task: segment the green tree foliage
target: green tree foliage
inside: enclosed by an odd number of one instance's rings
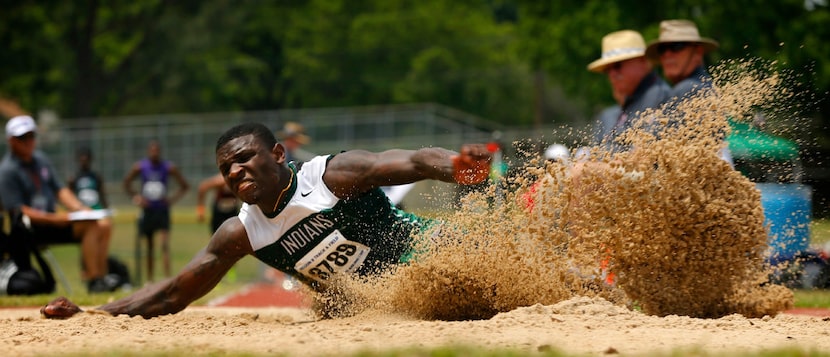
[[[778,62],[780,66],[802,73],[799,90],[817,93],[805,99],[816,114],[829,112],[830,104],[821,100],[830,88],[830,13],[824,0],[779,0],[758,5],[757,1],[676,0],[560,1],[498,0],[421,1],[407,0],[315,0],[297,1],[225,0],[143,1],[48,0],[36,2],[4,1],[0,15],[0,41],[5,45],[0,60],[0,95],[18,100],[25,109],[49,108],[68,118],[105,115],[278,109],[418,102],[439,102],[506,124],[525,126],[535,123],[583,124],[603,106],[613,103],[606,77],[586,71],[586,65],[600,56],[601,36],[624,27],[641,31],[647,41],[656,38],[660,19],[685,18],[696,21],[703,35],[718,40],[722,47],[708,57],[710,65],[723,59],[757,56]]]

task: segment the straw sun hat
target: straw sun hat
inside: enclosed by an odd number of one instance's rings
[[[304,145],[310,143],[310,137],[305,134],[305,129],[301,124],[294,122],[286,122],[281,130],[277,132],[277,136],[279,140],[285,140],[289,138],[293,138],[299,143]]]
[[[645,42],[642,36],[638,32],[631,30],[621,30],[609,34],[603,37],[602,42],[602,51],[601,58],[590,63],[587,67],[588,71],[602,73],[608,65],[630,59],[644,56],[646,48]]]
[[[712,39],[701,37],[697,27],[694,23],[688,20],[665,20],[660,23],[660,31],[658,39],[650,42],[646,50],[646,56],[651,59],[657,59],[659,55],[657,50],[660,43],[674,43],[679,42],[696,43],[702,45],[705,52],[709,52],[719,47],[718,42]]]

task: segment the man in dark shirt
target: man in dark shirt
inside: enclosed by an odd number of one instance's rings
[[[665,77],[673,86],[670,98],[682,98],[697,90],[711,88],[711,77],[704,66],[704,55],[718,48],[718,43],[712,39],[700,37],[696,24],[687,20],[665,20],[660,23],[660,33],[658,39],[651,42],[646,50],[646,56],[651,59],[660,63]]]
[[[12,218],[11,244],[34,244],[35,246],[65,243],[80,243],[85,277],[91,293],[114,291],[118,286],[118,282],[105,277],[108,270],[107,263],[110,224],[104,219],[72,220],[68,212],[56,213],[56,207],[59,202],[70,212],[89,210],[57,176],[52,164],[42,152],[35,150],[36,144],[37,127],[35,122],[29,115],[19,115],[9,120],[5,128],[9,151],[5,155],[0,165],[0,197],[4,207]],[[31,268],[28,249],[11,249],[21,253],[15,257],[15,263],[22,268]]]
[[[138,224],[139,235],[146,238],[147,253],[146,255],[147,281],[154,281],[155,251],[154,237],[156,232],[160,233],[162,264],[165,278],[171,276],[172,272],[170,253],[170,225],[171,217],[170,210],[172,205],[177,202],[185,195],[189,188],[189,184],[175,164],[168,160],[163,159],[161,155],[161,144],[156,140],[151,140],[147,148],[147,157],[134,163],[123,180],[123,187],[128,196],[132,198],[133,203],[141,208],[141,214]],[[176,180],[178,188],[175,193],[169,194],[170,177]],[[140,190],[136,191],[132,184],[136,178],[140,178],[141,184]],[[136,273],[141,274],[137,269]]]
[[[697,26],[692,21],[679,19],[681,20],[665,20],[660,23],[660,33],[658,39],[651,42],[646,50],[646,56],[653,61],[658,61],[662,67],[664,76],[673,85],[666,101],[670,108],[676,108],[677,104],[704,91],[712,89],[712,78],[706,69],[704,61],[704,55],[718,48],[718,43],[714,40],[700,36]],[[728,147],[724,147],[719,153],[722,158],[732,166],[732,159]]]
[[[91,165],[92,161],[92,153],[90,148],[86,147],[80,147],[77,152],[77,157],[79,168],[75,175],[69,179],[69,186],[84,205],[93,209],[104,209],[108,207],[108,203],[104,181],[100,174],[92,169]]]

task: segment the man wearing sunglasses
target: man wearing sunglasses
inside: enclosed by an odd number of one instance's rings
[[[606,74],[611,85],[614,97],[619,105],[619,110],[613,108],[604,112],[600,117],[598,129],[595,134],[597,142],[613,152],[628,150],[628,146],[616,141],[617,136],[634,125],[639,116],[644,110],[657,107],[668,98],[669,88],[668,84],[658,76],[651,63],[645,56],[646,47],[644,39],[640,33],[630,30],[622,30],[605,35],[602,40],[602,54],[600,58],[590,63],[587,67],[589,71]]]
[[[108,268],[107,261],[110,233],[108,221],[101,219],[71,220],[69,212],[89,210],[58,177],[52,164],[42,152],[36,150],[37,127],[33,118],[27,115],[17,115],[8,121],[5,128],[9,151],[5,155],[0,165],[0,198],[12,221],[10,244],[21,246],[32,245],[37,246],[55,244],[80,243],[84,272],[90,293],[107,292],[113,291],[119,287],[118,279],[107,277]],[[22,268],[31,268],[31,263],[26,249],[11,249],[12,252],[25,252],[14,258],[17,265]],[[57,212],[56,207],[59,203],[65,207],[68,212]]]
[[[712,39],[700,37],[697,26],[693,22],[686,20],[665,20],[660,23],[660,33],[658,39],[651,42],[646,50],[646,55],[649,59],[659,62],[662,67],[665,78],[673,85],[670,98],[685,98],[699,90],[711,87],[711,77],[704,66],[704,55],[718,47],[718,43]]]
[[[702,91],[712,89],[712,78],[706,69],[704,61],[704,55],[718,48],[718,43],[714,40],[700,36],[697,26],[692,21],[679,19],[681,20],[665,20],[660,23],[660,33],[658,39],[651,42],[646,50],[646,56],[653,61],[659,61],[663,69],[663,73],[667,80],[673,85],[668,97],[668,108],[676,108],[677,103]],[[731,166],[735,166],[728,146],[723,146],[718,155]]]

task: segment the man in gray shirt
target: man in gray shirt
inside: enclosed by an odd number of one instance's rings
[[[109,292],[117,289],[119,281],[106,277],[108,270],[107,263],[110,225],[104,220],[71,220],[67,212],[56,212],[56,206],[59,202],[70,212],[89,210],[57,176],[53,166],[43,153],[35,150],[36,144],[37,127],[35,122],[29,115],[18,115],[9,120],[5,128],[9,151],[5,155],[0,163],[0,196],[4,208],[12,219],[12,228],[10,238],[11,251],[16,264],[22,269],[31,267],[29,252],[23,247],[68,243],[80,243],[84,272],[90,293]]]
[[[646,50],[646,56],[653,61],[659,62],[662,67],[664,76],[673,85],[667,98],[667,103],[669,110],[675,109],[680,102],[696,95],[702,91],[709,91],[712,87],[712,78],[706,69],[704,61],[704,55],[718,48],[718,41],[700,36],[697,26],[692,21],[679,19],[681,20],[665,20],[660,23],[660,31],[658,39],[650,42]],[[724,147],[719,153],[723,160],[733,166],[733,161],[728,146]]]
[[[625,151],[629,149],[629,144],[617,142],[617,138],[621,133],[635,125],[642,112],[651,108],[656,108],[668,98],[669,85],[657,75],[651,62],[645,57],[646,45],[642,35],[635,31],[629,30],[623,30],[610,33],[602,38],[602,57],[590,63],[587,67],[589,71],[606,74],[611,85],[614,96],[620,108],[607,111],[600,116],[596,136],[597,141],[612,152]]]

